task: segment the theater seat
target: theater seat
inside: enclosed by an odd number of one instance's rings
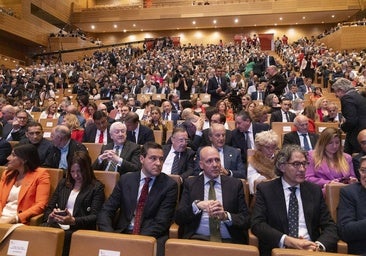
[[[351,254],[332,253],[324,252],[313,252],[304,250],[290,249],[276,248],[272,250],[272,256],[346,256]]]
[[[107,200],[111,194],[120,177],[120,174],[117,172],[110,172],[98,170],[95,170],[94,173],[96,177],[99,181],[105,185],[104,191],[105,193],[105,197]]]
[[[148,256],[156,256],[156,239],[148,236],[134,235],[104,232],[85,230],[79,230],[72,234],[70,252],[70,256],[89,255],[112,255],[103,252],[102,250],[116,252],[121,252],[117,255],[130,256],[135,256],[139,255]]]
[[[8,253],[10,242],[12,240],[12,246],[17,239],[20,243],[23,241],[28,242],[28,247],[27,247],[24,255],[37,255],[58,256],[62,256],[62,251],[64,240],[64,232],[62,229],[58,229],[45,227],[41,227],[29,226],[23,225],[14,230],[0,245],[0,255],[16,255]],[[12,225],[8,224],[0,224],[0,237],[1,239],[4,235]]]
[[[213,242],[203,241],[184,239],[168,239],[165,246],[165,256],[190,256],[188,255],[197,256],[195,255],[204,256],[220,256],[224,255],[237,256],[259,256],[258,248],[248,245],[235,244],[227,243]]]

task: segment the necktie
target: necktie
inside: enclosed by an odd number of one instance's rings
[[[99,140],[98,142],[101,143],[105,142],[104,141],[104,132],[102,131],[100,131]]]
[[[180,152],[175,151],[175,153],[174,151],[175,155],[172,166],[171,170],[171,174],[178,174],[179,172],[179,164],[180,156]]]
[[[133,139],[132,137],[134,143],[137,143],[136,138],[136,132],[134,131],[132,131],[132,135]]]
[[[210,236],[210,241],[221,242],[220,225],[220,220],[216,219],[218,218],[211,217],[209,218]],[[209,186],[208,200],[216,200],[216,195],[214,187],[216,181],[214,180],[210,180],[209,182],[210,188]]]
[[[297,97],[296,93],[293,93],[293,99],[294,101]]]
[[[262,100],[262,92],[258,92],[258,100]]]
[[[289,189],[291,192],[289,201],[288,218],[289,232],[289,236],[297,238],[298,236],[298,231],[299,227],[298,225],[299,219],[299,215],[298,202],[296,196],[296,191],[297,187],[290,187]]]
[[[285,112],[286,121],[289,122],[290,122],[290,118],[289,117],[288,112]]]
[[[141,225],[142,215],[146,201],[148,196],[149,190],[149,183],[151,179],[150,177],[146,177],[145,180],[145,182],[142,188],[140,196],[137,204],[134,222],[133,232],[131,233],[136,234],[140,234],[140,229]]]
[[[309,151],[311,149],[309,143],[308,144],[307,134],[300,134],[303,136],[304,144],[304,149],[305,151]]]
[[[116,166],[117,168],[117,164],[115,162],[111,161],[110,160],[108,166],[107,164],[107,169],[105,170],[109,171],[114,172],[117,170]],[[114,149],[115,153],[119,156],[119,151],[120,147],[119,146],[115,146]]]
[[[251,142],[250,138],[249,131],[245,131],[245,137],[247,149],[251,149]]]

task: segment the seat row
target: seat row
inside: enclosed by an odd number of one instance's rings
[[[78,230],[72,234],[70,252],[70,256],[97,255],[113,255],[136,256],[155,256],[157,246],[155,238],[146,236],[122,234],[84,230]],[[38,255],[61,256],[62,252],[64,237],[64,230],[44,227],[26,226],[24,225],[17,228],[0,243],[0,255]],[[165,246],[165,256],[184,256],[189,255],[212,256],[230,255],[231,256],[259,256],[258,248],[254,246],[225,243],[180,239],[168,239]],[[303,256],[307,255],[322,256],[340,256],[349,254],[314,252],[290,249],[273,249],[272,256]],[[0,224],[0,237],[3,237],[8,230],[13,226],[9,224]]]

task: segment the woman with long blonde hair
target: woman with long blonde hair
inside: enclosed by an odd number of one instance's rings
[[[323,188],[323,193],[325,190],[325,186],[329,183],[354,183],[358,181],[355,175],[351,156],[343,152],[343,148],[341,142],[341,131],[331,127],[329,127],[322,131],[315,147],[313,151],[309,151],[309,164],[306,169],[306,180],[317,184]]]

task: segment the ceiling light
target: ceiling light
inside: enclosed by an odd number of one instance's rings
[[[195,25],[196,23],[196,21],[192,21],[192,24]]]
[[[304,16],[301,18],[304,20],[307,18]]]
[[[133,24],[133,27],[136,27],[136,24]]]
[[[115,23],[114,28],[117,28],[117,25]]]
[[[216,24],[218,22],[215,20],[213,20],[213,24]]]
[[[335,18],[335,15],[330,16],[333,18]]]
[[[122,31],[125,33],[128,31],[125,29]]]
[[[239,21],[237,17],[234,21],[236,23],[240,22]]]
[[[284,19],[281,17],[278,19],[282,21]]]
[[[93,29],[94,31],[95,27],[94,25],[93,25],[91,25],[91,29]]]

